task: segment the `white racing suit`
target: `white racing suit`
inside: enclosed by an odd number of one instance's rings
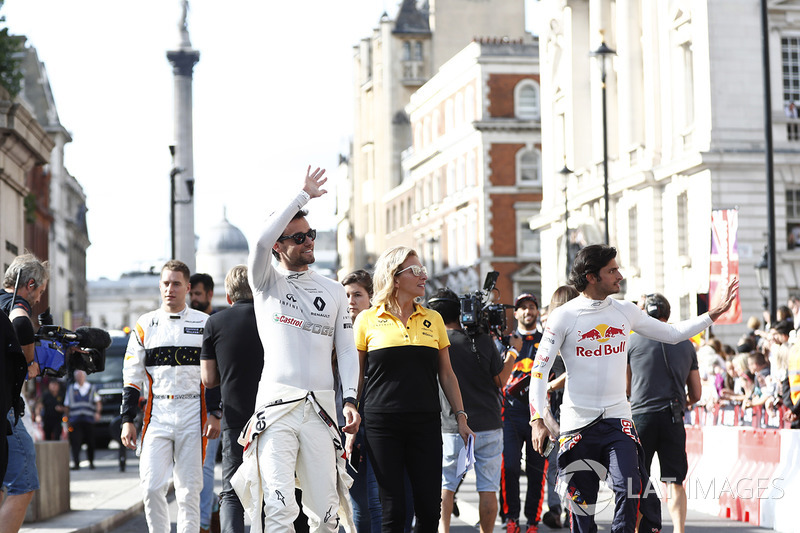
[[[135,414],[139,395],[146,388],[147,402],[141,435],[137,451],[140,455],[140,477],[147,523],[150,533],[170,533],[170,521],[166,496],[170,476],[174,475],[175,494],[178,507],[178,533],[198,533],[200,526],[200,495],[203,485],[203,453],[206,439],[202,435],[206,409],[201,380],[199,356],[207,314],[187,307],[179,313],[169,313],[160,309],[141,316],[129,340],[123,367],[124,390],[122,411],[123,421],[130,421]]]
[[[310,270],[290,271],[272,265],[272,248],[293,217],[310,198],[304,191],[270,216],[249,258],[248,276],[253,292],[257,326],[264,348],[265,359],[255,404],[257,412],[266,406],[270,412],[281,412],[268,427],[263,423],[257,449],[265,516],[265,531],[289,531],[298,511],[294,499],[295,471],[303,493],[303,503],[312,531],[336,532],[342,516],[336,517],[341,504],[346,511],[349,507],[347,497],[340,501],[337,489],[336,457],[338,452],[329,434],[330,429],[338,432],[334,407],[334,382],[330,355],[335,347],[344,398],[356,397],[359,365],[345,291],[342,285]],[[285,405],[289,397],[299,400],[289,409],[272,409],[273,405]],[[316,402],[321,404],[332,420],[327,421],[317,413]],[[308,401],[309,390],[314,392],[315,402]]]
[[[303,489],[304,510],[309,515],[311,531],[339,531],[339,524],[344,525],[351,532],[355,531],[347,492],[353,480],[346,471],[343,444],[332,410],[335,404],[333,391],[310,392],[278,384],[274,390],[274,399],[256,411],[243,430],[238,441],[244,448],[242,465],[233,477],[231,483],[251,519],[251,533],[260,533],[262,507],[265,513],[263,531],[285,531],[298,514],[298,507],[294,496],[296,467],[297,480]],[[322,516],[317,516],[314,509],[326,509]],[[299,453],[294,449],[298,440],[301,444]],[[330,485],[336,487],[333,494],[329,489]]]

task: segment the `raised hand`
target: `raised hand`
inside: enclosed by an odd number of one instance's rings
[[[309,164],[307,171],[307,174],[305,178],[305,183],[303,189],[311,198],[317,198],[327,193],[327,190],[321,188],[327,181],[327,177],[324,177],[325,169],[318,168],[312,172]]]
[[[719,303],[719,304],[709,311],[710,318],[715,321],[724,313],[728,310],[734,301],[738,292],[739,280],[736,276],[728,282],[727,291],[725,296]]]

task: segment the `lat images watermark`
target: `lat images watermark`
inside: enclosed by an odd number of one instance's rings
[[[705,500],[718,500],[724,497],[747,500],[758,499],[782,499],[785,495],[784,478],[756,477],[743,477],[736,479],[722,477],[711,479],[687,478],[683,484],[688,499]],[[586,516],[592,516],[608,507],[614,500],[614,493],[610,491],[598,491],[596,502],[587,501],[587,495],[581,493],[571,482],[574,476],[584,477],[589,476],[596,478],[600,483],[605,483],[608,476],[608,470],[604,465],[596,461],[585,459],[580,459],[572,463],[559,473],[559,491],[569,502],[571,512]],[[663,478],[661,482],[649,478],[643,486],[629,477],[626,483],[627,498],[638,499],[654,496],[661,500],[669,499],[669,492],[665,488],[667,483],[675,483],[675,478]]]

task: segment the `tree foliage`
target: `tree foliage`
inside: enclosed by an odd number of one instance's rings
[[[7,27],[5,27],[5,16],[0,15],[0,86],[4,87],[14,98],[21,90],[23,75],[21,68],[22,55],[24,39],[18,36],[10,35]],[[0,0],[0,10],[3,6],[4,0]]]

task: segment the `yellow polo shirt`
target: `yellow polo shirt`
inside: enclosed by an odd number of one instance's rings
[[[365,413],[400,412],[440,412],[438,389],[438,363],[439,351],[450,344],[442,318],[436,311],[417,305],[406,326],[381,304],[364,311],[358,315],[354,326],[356,348],[368,352],[368,365],[363,400]]]

